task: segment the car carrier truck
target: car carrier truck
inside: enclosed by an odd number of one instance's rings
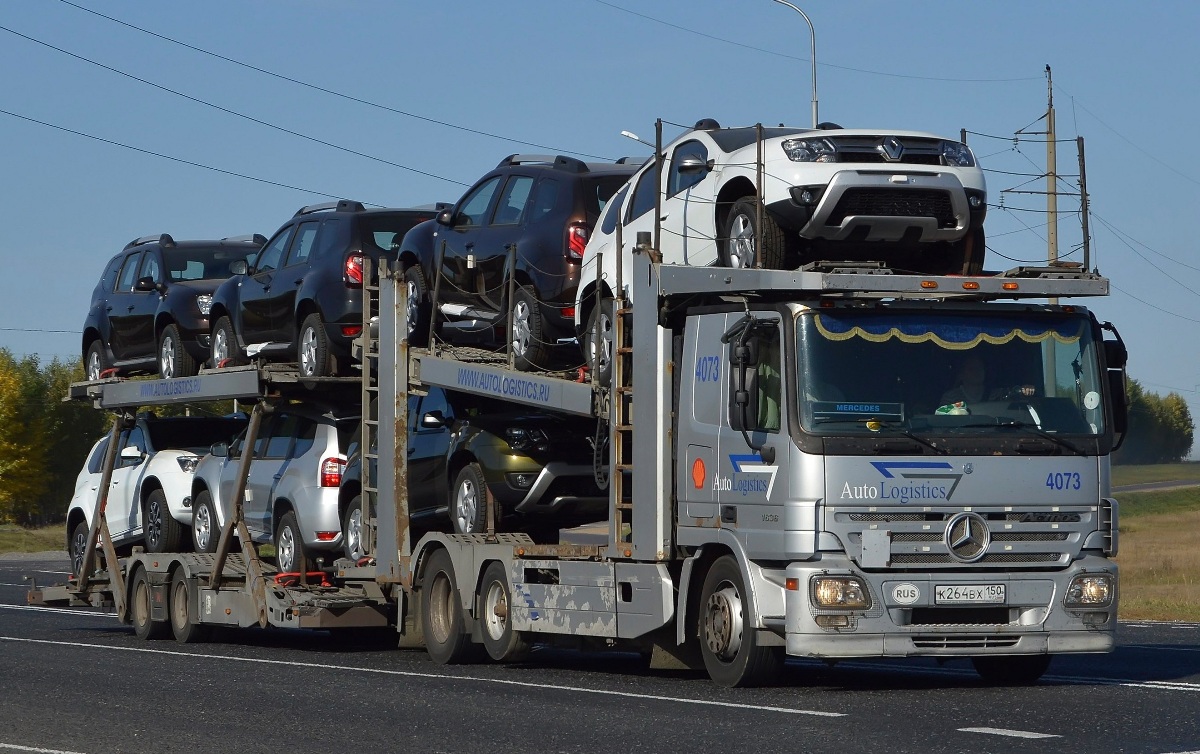
[[[280,574],[258,557],[240,517],[248,454],[217,553],[145,554],[118,559],[96,514],[85,570],[65,586],[33,590],[31,601],[110,605],[144,637],[172,630],[178,641],[198,641],[212,625],[333,628],[395,625],[402,645],[424,646],[436,662],[520,659],[533,642],[628,648],[650,654],[652,666],[702,666],[722,686],[768,682],[789,656],[823,659],[898,657],[969,658],[986,681],[1034,682],[1056,654],[1109,651],[1113,647],[1117,604],[1117,505],[1110,492],[1109,456],[1125,432],[1125,349],[1115,328],[1079,305],[1044,301],[1108,294],[1108,280],[1074,266],[1028,267],[977,276],[915,276],[864,263],[818,263],[794,272],[659,264],[647,233],[639,242],[629,286],[635,308],[616,301],[612,384],[513,370],[510,362],[440,345],[409,349],[405,283],[398,269],[380,275],[377,333],[364,345],[360,401],[375,413],[364,424],[363,448],[377,448],[378,479],[364,479],[368,557],[306,574]],[[597,417],[596,474],[609,490],[608,519],[546,537],[501,530],[490,502],[488,531],[470,536],[431,532],[413,541],[406,500],[407,394],[431,386],[494,396],[543,410]],[[233,397],[255,401],[246,449],[271,405],[347,386],[348,380],[304,381],[284,370],[212,370],[188,379],[80,383],[72,395],[121,414],[136,405]],[[946,398],[968,357],[985,363],[988,385],[968,398]],[[96,545],[106,550],[105,569],[92,569]]]

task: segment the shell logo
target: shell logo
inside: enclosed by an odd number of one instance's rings
[[[691,469],[691,475],[693,484],[696,489],[703,489],[706,476],[706,468],[702,458],[696,458],[693,463]]]

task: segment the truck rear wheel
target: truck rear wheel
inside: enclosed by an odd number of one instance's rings
[[[996,685],[1014,686],[1034,684],[1045,672],[1051,663],[1052,655],[1048,654],[1031,655],[1001,656],[992,655],[971,657],[976,671],[985,682]]]
[[[132,625],[138,638],[145,640],[151,640],[164,638],[168,629],[168,621],[156,621],[151,618],[152,612],[152,599],[150,583],[145,569],[139,567],[133,580],[131,591],[132,598],[129,607]]]
[[[497,662],[510,662],[522,660],[529,653],[529,645],[522,635],[512,629],[510,616],[511,602],[511,591],[506,570],[501,562],[492,562],[484,572],[478,597],[479,615],[483,645],[490,657]]]
[[[780,647],[758,646],[756,629],[748,620],[750,613],[746,590],[737,561],[732,555],[726,555],[717,559],[708,571],[703,584],[699,614],[699,637],[703,661],[712,680],[719,685],[729,687],[748,687],[768,683],[777,675],[782,666],[783,656]]]
[[[466,633],[459,594],[451,559],[447,552],[441,549],[433,553],[425,567],[421,581],[421,612],[423,633],[427,651],[432,659],[439,664],[454,664],[466,661],[472,653],[470,638]]]
[[[185,575],[182,569],[178,569],[173,576],[171,584],[170,615],[171,630],[176,641],[182,644],[194,643],[207,641],[211,632],[211,626],[200,624],[192,621],[189,612],[190,605],[193,601],[192,593],[194,588]]]

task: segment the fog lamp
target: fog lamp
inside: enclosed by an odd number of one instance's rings
[[[810,582],[813,603],[819,608],[846,609],[864,610],[869,608],[871,603],[867,589],[859,578],[851,576],[814,576]]]
[[[1077,575],[1069,585],[1064,602],[1068,608],[1100,608],[1107,607],[1112,604],[1114,593],[1114,581],[1111,574]]]
[[[818,626],[825,629],[849,628],[850,624],[850,615],[821,615],[815,617],[815,621]]]
[[[531,473],[519,473],[509,473],[507,476],[510,484],[515,488],[525,490],[530,489],[536,480],[536,475]]]

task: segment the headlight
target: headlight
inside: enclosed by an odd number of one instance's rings
[[[1077,575],[1069,585],[1064,601],[1065,606],[1069,608],[1103,608],[1111,605],[1114,594],[1114,581],[1111,574]]]
[[[176,459],[182,471],[186,473],[194,473],[200,459],[200,456],[178,456]]]
[[[783,141],[781,145],[790,160],[798,162],[836,162],[836,150],[826,139],[788,139]]]
[[[201,314],[205,316],[208,316],[210,312],[212,303],[212,295],[208,294],[202,294],[197,296],[196,301],[197,306]]]
[[[540,429],[530,429],[523,427],[509,427],[504,430],[504,434],[512,450],[517,451],[521,451],[531,447],[544,445],[548,440],[546,434]]]
[[[960,142],[948,141],[943,141],[941,145],[941,152],[946,165],[954,167],[975,167],[975,160],[971,151],[966,145]]]
[[[812,600],[816,607],[823,609],[847,609],[864,610],[869,609],[871,603],[868,591],[860,579],[852,576],[814,576],[810,582]]]

